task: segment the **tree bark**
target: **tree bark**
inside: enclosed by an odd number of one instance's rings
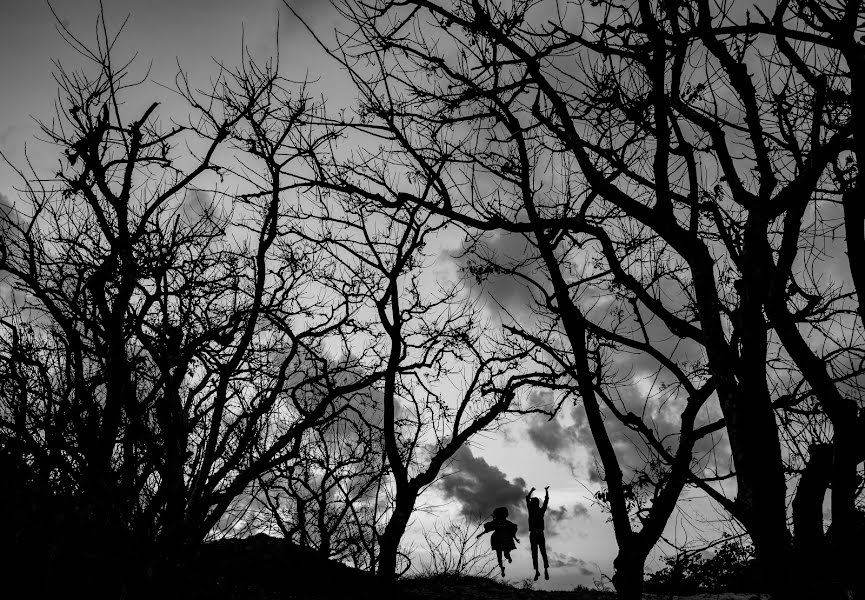
[[[700,245],[689,261],[692,269],[698,312],[705,336],[710,369],[716,384],[719,402],[725,419],[738,485],[736,504],[742,522],[752,537],[759,563],[771,581],[781,585],[788,580],[791,544],[786,522],[786,490],[779,436],[774,413],[766,382],[766,343],[767,329],[763,312],[763,298],[761,278],[765,281],[766,274],[760,269],[761,263],[748,257],[762,249],[761,225],[751,223],[746,238],[748,253],[743,253],[743,264],[749,265],[738,288],[740,299],[737,328],[741,336],[741,351],[738,357],[728,342],[719,318],[720,310],[717,288],[713,272],[713,262],[705,246]]]
[[[400,541],[406,530],[418,495],[410,489],[397,490],[396,504],[394,511],[384,531],[379,537],[379,552],[377,573],[380,579],[387,581],[393,581],[397,575],[396,567]]]
[[[618,600],[638,600],[642,599],[643,577],[646,557],[639,553],[628,550],[621,550],[614,560],[614,566],[615,572],[612,581],[617,593]]]

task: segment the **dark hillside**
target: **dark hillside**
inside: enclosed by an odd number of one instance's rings
[[[191,593],[190,598],[229,600],[287,599],[302,598],[350,598],[360,600],[378,595],[375,577],[371,574],[321,557],[315,551],[286,543],[282,539],[260,534],[249,538],[224,540],[204,545],[188,569],[187,586]]]

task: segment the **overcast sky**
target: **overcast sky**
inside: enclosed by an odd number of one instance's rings
[[[610,576],[615,547],[610,523],[587,499],[599,487],[593,476],[584,433],[579,426],[580,414],[569,409],[555,421],[528,420],[477,440],[470,449],[462,450],[455,464],[457,471],[422,499],[441,516],[458,518],[505,502],[520,507],[526,488],[550,486],[551,499],[547,522],[552,581],[539,583],[540,589],[569,589],[580,583],[591,586],[600,570]],[[157,82],[171,85],[178,61],[193,78],[205,83],[214,70],[213,57],[232,65],[239,61],[242,35],[251,52],[260,59],[270,56],[277,46],[276,23],[280,23],[279,45],[286,77],[320,79],[315,89],[334,104],[350,105],[354,93],[343,74],[277,0],[150,0],[141,3],[130,0],[104,0],[107,23],[114,30],[128,14],[131,18],[121,42],[121,55],[137,52],[141,73],[152,60],[151,78]],[[0,148],[15,163],[22,164],[25,141],[39,164],[50,165],[50,150],[32,139],[38,133],[31,117],[50,119],[57,88],[51,76],[53,58],[72,66],[79,63],[55,30],[55,23],[47,3],[37,0],[0,0],[3,17],[0,24]],[[92,40],[98,7],[98,0],[54,0],[54,7],[65,24],[83,40]],[[325,0],[308,0],[292,4],[325,39],[331,39],[339,17]],[[530,576],[532,572],[524,515],[517,514],[522,541],[507,577],[515,581]],[[14,199],[14,179],[6,166],[0,171],[0,194]],[[153,85],[154,93],[164,94],[163,117],[171,105],[170,96]],[[441,270],[456,269],[443,251]],[[413,535],[431,518],[419,515]]]

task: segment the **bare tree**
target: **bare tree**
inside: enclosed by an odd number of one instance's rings
[[[423,536],[427,558],[421,560],[416,573],[421,577],[464,576],[474,576],[487,577],[493,574],[497,568],[494,559],[487,550],[485,540],[481,541],[476,535],[482,531],[482,518],[464,518],[460,521],[436,521],[430,529],[424,529]]]
[[[261,501],[276,527],[286,539],[300,546],[313,548],[325,558],[341,561],[350,560],[357,568],[372,570],[374,563],[367,548],[375,545],[376,518],[381,512],[376,505],[380,499],[380,487],[387,482],[387,469],[379,427],[370,426],[367,422],[373,407],[367,407],[360,416],[348,412],[328,426],[309,431],[299,456],[296,460],[276,468],[261,479]]]
[[[799,563],[821,558],[820,550],[790,541],[786,472],[799,480],[797,533],[823,536],[819,505],[831,484],[836,573],[826,575],[852,586],[858,470],[862,460],[860,394],[862,323],[856,286],[835,284],[827,258],[843,253],[828,213],[841,200],[850,245],[861,238],[861,216],[853,200],[859,176],[850,150],[855,138],[855,67],[860,59],[858,3],[779,3],[773,15],[755,19],[741,6],[703,2],[599,4],[472,1],[447,3],[420,0],[408,2],[339,3],[355,29],[344,35],[334,56],[349,68],[363,100],[358,129],[373,133],[399,152],[400,168],[425,185],[365,194],[368,199],[403,209],[416,205],[472,229],[479,247],[487,230],[523,236],[533,248],[521,262],[481,256],[474,267],[484,274],[519,276],[535,295],[536,306],[556,320],[538,330],[511,329],[550,353],[572,377],[598,450],[620,553],[616,561],[616,586],[625,597],[639,597],[644,558],[658,538],[684,483],[696,484],[744,524],[753,539],[759,560],[782,596],[806,592],[794,575]],[[609,393],[627,382],[620,369],[623,353],[641,356],[679,414],[679,426],[664,438],[644,417]],[[635,432],[654,456],[653,500],[638,532],[632,527],[633,485],[625,481],[603,416],[606,411]],[[721,467],[709,476],[693,451],[702,438],[719,432],[729,441],[735,472]],[[736,500],[722,494],[716,481],[736,477]],[[341,173],[327,173],[323,184],[351,188],[351,182]],[[717,401],[718,415],[697,417]]]
[[[48,179],[19,171],[23,184],[20,201],[0,217],[0,274],[13,291],[3,302],[0,362],[5,373],[0,404],[3,449],[14,453],[30,475],[79,527],[74,538],[110,554],[124,569],[144,573],[156,560],[170,570],[182,559],[184,546],[200,542],[238,496],[264,474],[299,455],[305,432],[333,421],[379,375],[362,369],[363,357],[327,358],[321,340],[350,325],[351,305],[343,291],[317,276],[311,249],[282,231],[290,168],[317,143],[317,130],[306,118],[316,110],[299,86],[280,80],[275,62],[260,67],[248,61],[234,71],[221,68],[208,92],[194,92],[182,72],[176,89],[191,109],[189,122],[164,125],[157,119],[158,102],[142,108],[132,100],[143,82],[132,79],[131,63],[117,63],[116,36],[109,35],[101,15],[95,49],[78,40],[58,19],[61,34],[89,65],[90,71],[72,72],[58,65],[59,96],[54,120],[42,124],[42,134],[64,154],[55,177]],[[248,195],[225,192],[230,184]]]
[[[315,156],[311,182],[317,192],[315,201],[300,207],[294,218],[305,227],[297,233],[320,246],[332,259],[335,279],[358,282],[355,292],[366,307],[362,336],[344,342],[346,354],[358,346],[374,351],[376,365],[369,368],[385,373],[375,387],[380,414],[379,424],[389,471],[391,509],[384,530],[378,533],[378,574],[387,581],[397,575],[400,543],[423,491],[436,482],[444,466],[471,437],[495,425],[506,412],[519,408],[513,401],[518,389],[530,384],[535,372],[517,373],[516,366],[528,353],[520,348],[507,351],[484,331],[484,319],[461,285],[437,281],[421,275],[430,271],[433,248],[450,223],[416,205],[395,207],[384,199],[394,194],[389,163],[376,161],[371,152],[360,150],[347,162],[336,160],[336,149]]]

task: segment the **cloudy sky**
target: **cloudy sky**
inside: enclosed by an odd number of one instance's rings
[[[547,521],[552,581],[540,583],[539,588],[572,588],[578,583],[589,585],[603,573],[610,575],[615,548],[611,526],[589,499],[599,486],[587,446],[588,441],[579,410],[567,408],[555,421],[532,418],[476,440],[470,448],[462,449],[449,475],[423,498],[423,503],[436,509],[432,513],[448,518],[472,518],[504,503],[514,508],[523,540],[508,576],[515,581],[532,574],[522,498],[529,488],[550,486],[551,501]],[[141,72],[152,61],[150,78],[156,83],[171,85],[179,62],[193,80],[205,84],[215,69],[214,58],[232,65],[239,61],[243,39],[253,55],[261,59],[273,54],[279,42],[283,74],[290,78],[318,80],[314,89],[331,103],[349,107],[355,94],[343,74],[277,0],[150,0],[145,3],[128,0],[103,0],[109,27],[114,29],[129,15],[130,19],[121,42],[120,55],[129,56],[137,51]],[[37,166],[51,167],[51,150],[33,139],[38,132],[33,117],[50,120],[56,95],[52,58],[74,67],[80,61],[62,41],[47,3],[36,0],[0,0],[3,9],[0,32],[0,148],[13,163],[22,164],[26,145]],[[65,25],[84,40],[93,40],[99,0],[54,0],[53,6]],[[337,15],[325,0],[293,1],[293,5],[326,40],[332,39],[332,30],[340,25]],[[5,165],[0,172],[0,195],[14,199],[14,177]],[[519,291],[507,282],[493,282],[497,298],[519,297]],[[155,85],[148,87],[163,100],[162,113],[170,112],[172,99],[168,93]],[[442,271],[457,270],[450,253],[442,251]],[[432,516],[419,515],[413,537]]]

